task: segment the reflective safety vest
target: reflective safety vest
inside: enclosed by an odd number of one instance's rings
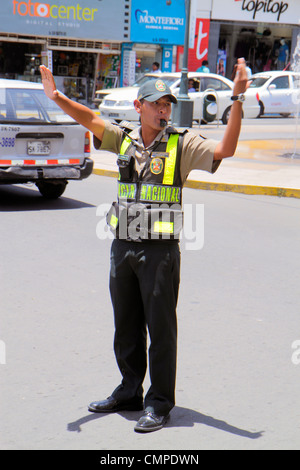
[[[165,136],[153,149],[139,175],[135,168],[135,156],[136,148],[134,142],[127,134],[123,140],[118,161],[119,168],[118,189],[118,203],[114,203],[107,217],[107,221],[117,238],[137,241],[148,240],[178,240],[183,223],[182,202],[182,184],[180,170],[180,165],[183,136],[186,131],[180,131],[168,126]]]

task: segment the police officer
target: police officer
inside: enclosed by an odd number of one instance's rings
[[[175,129],[168,125],[172,104],[177,101],[170,89],[162,80],[148,81],[140,88],[134,106],[140,117],[141,126],[133,130],[104,121],[88,108],[65,97],[57,91],[52,74],[46,67],[40,66],[45,94],[57,103],[63,110],[93,133],[95,147],[110,151],[118,155],[119,174],[118,185],[118,196],[107,216],[107,221],[115,235],[111,250],[110,291],[114,312],[115,327],[114,348],[116,358],[122,377],[122,382],[106,400],[92,402],[89,406],[89,411],[103,413],[125,410],[145,410],[134,429],[138,432],[148,432],[160,429],[165,425],[175,404],[176,357],[177,351],[177,326],[176,309],[180,276],[180,253],[178,241],[182,222],[182,188],[191,170],[197,169],[215,172],[222,159],[234,155],[241,127],[242,104],[247,86],[247,76],[244,59],[239,59],[232,98],[233,102],[229,121],[222,142],[206,139],[187,131]],[[151,385],[144,398],[143,384],[147,365],[147,327],[150,339],[149,356],[149,368]]]

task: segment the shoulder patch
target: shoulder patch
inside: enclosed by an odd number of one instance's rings
[[[122,122],[118,124],[118,128],[119,127],[123,130],[128,131],[132,131],[138,127],[137,125],[136,125],[131,122],[127,121],[122,121]]]
[[[172,134],[184,134],[188,132],[188,128],[175,128],[171,126],[169,126],[166,130],[167,133]]]

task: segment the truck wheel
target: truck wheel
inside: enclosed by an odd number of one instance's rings
[[[67,183],[66,181],[52,182],[40,181],[42,182],[37,182],[36,185],[38,188],[42,196],[48,199],[56,199],[58,198],[64,193]]]

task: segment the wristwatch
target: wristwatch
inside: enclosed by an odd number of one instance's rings
[[[231,100],[233,101],[237,101],[243,103],[245,100],[246,99],[244,94],[242,93],[240,94],[235,96],[231,96]]]

